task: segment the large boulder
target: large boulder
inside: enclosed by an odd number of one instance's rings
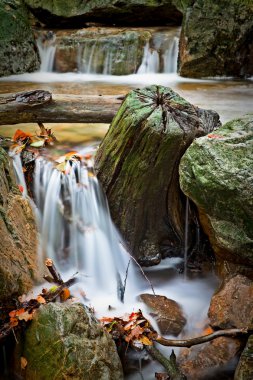
[[[233,76],[238,77],[251,76],[253,73],[253,48],[252,41],[253,19],[253,2],[248,0],[198,0],[192,1],[188,0],[180,1],[174,0],[174,3],[184,12],[184,16],[181,37],[180,39],[179,70],[180,75],[190,77]]]
[[[46,380],[50,379],[59,380],[64,379],[87,380],[119,380],[123,379],[122,367],[117,352],[115,344],[110,336],[98,323],[91,312],[87,308],[80,304],[69,304],[52,303],[40,307],[25,335],[23,345],[23,351],[20,347],[20,354],[27,360],[27,365],[22,374],[26,380]]]
[[[0,259],[1,263],[0,270],[0,302],[12,296],[25,293],[32,288],[36,274],[37,240],[37,232],[35,220],[30,203],[27,199],[23,197],[18,187],[17,187],[12,165],[6,152],[0,146],[0,234],[1,238],[0,251]]]
[[[241,356],[235,373],[234,380],[252,380],[253,376],[253,335],[250,335],[246,346]]]
[[[180,165],[180,182],[182,191],[194,201],[198,208],[201,224],[209,238],[215,252],[218,258],[240,264],[253,265],[253,179],[252,175],[253,167],[253,116],[246,116],[227,123],[215,133],[195,140],[183,156]]]
[[[39,68],[40,63],[37,49],[33,33],[30,26],[27,11],[21,0],[1,0],[0,5],[0,76],[5,76],[13,74],[17,74],[27,72],[34,71]]]
[[[158,25],[181,24],[182,15],[173,4],[171,0],[120,0],[96,0],[90,1],[70,0],[25,0],[25,1],[37,18],[50,27],[52,26],[67,25],[76,28],[78,25],[83,27],[87,21],[100,22],[107,24],[122,25]]]
[[[216,329],[242,328],[251,329],[253,328],[253,282],[245,276],[237,275],[227,280],[225,280],[220,289],[212,297],[208,313],[210,321],[210,325]]]
[[[144,265],[155,265],[161,260],[161,242],[166,255],[182,253],[184,245],[185,211],[185,200],[179,188],[178,171],[178,165],[181,157],[194,138],[209,132],[219,124],[219,116],[215,112],[202,110],[192,105],[169,88],[154,85],[146,88],[133,90],[126,97],[112,123],[96,155],[96,168],[98,176],[107,195],[113,219],[115,221],[133,254]]]

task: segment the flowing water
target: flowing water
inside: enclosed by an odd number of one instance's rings
[[[71,149],[70,145],[78,146],[83,162],[75,161],[66,168],[67,175],[56,169],[53,160],[40,156],[36,161],[34,184],[41,244],[39,261],[48,256],[52,257],[63,273],[66,279],[78,270],[80,283],[73,289],[78,296],[85,294],[85,303],[94,306],[99,315],[121,315],[124,311],[131,312],[140,308],[148,315],[148,312],[138,298],[139,293],[153,293],[150,285],[124,247],[122,239],[111,220],[106,199],[93,172],[91,160],[83,158],[91,148],[83,149],[87,142],[87,126],[81,124],[64,126],[55,124],[54,132],[59,140],[66,143],[71,140],[67,150]],[[231,79],[193,80],[179,77],[175,72],[178,41],[174,37],[162,54],[156,46],[161,46],[161,41],[158,37],[144,46],[142,61],[137,73],[120,76],[107,75],[112,71],[113,54],[108,52],[104,59],[103,69],[99,76],[92,68],[96,50],[90,47],[88,66],[83,66],[82,73],[61,73],[45,72],[53,70],[54,42],[52,38],[51,50],[43,44],[41,51],[43,64],[40,72],[9,77],[0,79],[0,93],[14,92],[38,88],[45,89],[56,93],[79,94],[125,94],[133,88],[154,84],[169,86],[192,103],[200,107],[215,109],[221,116],[222,122],[252,111],[253,81],[235,81]],[[177,274],[176,266],[182,259],[172,259],[166,258],[159,266],[144,269],[157,294],[164,295],[180,303],[187,318],[187,324],[183,332],[192,335],[199,334],[204,324],[211,296],[218,282],[212,274],[185,278]],[[99,126],[102,130],[97,133],[98,125],[89,125],[90,142],[96,142],[101,139],[108,126]],[[14,164],[19,184],[25,185],[20,160],[14,156]],[[155,370],[159,372],[162,368],[151,366],[143,369],[142,375],[145,380],[153,379]],[[0,134],[11,136],[17,126],[1,126]],[[186,204],[185,243],[185,263],[187,260],[187,220],[188,208]],[[82,65],[85,46],[79,49],[79,65]],[[142,377],[138,374],[126,376],[127,380],[137,380]],[[34,124],[18,126],[19,128],[35,128]],[[64,127],[67,132],[62,138]],[[116,309],[108,310],[109,305]],[[198,240],[200,230],[196,231]],[[166,348],[166,356],[170,352]]]

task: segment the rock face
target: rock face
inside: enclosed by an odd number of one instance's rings
[[[186,323],[186,320],[183,314],[182,309],[178,303],[164,296],[147,294],[141,294],[140,297],[143,302],[150,308],[153,310],[152,315],[155,319],[160,329],[162,334],[169,334],[178,335],[182,330]]]
[[[137,89],[129,93],[121,106],[110,127],[97,153],[96,160],[96,168],[98,172],[98,176],[107,195],[113,219],[116,223],[136,258],[144,265],[151,265],[159,263],[161,256],[160,244],[166,240],[166,255],[182,253],[184,230],[185,200],[179,190],[178,173],[179,160],[193,139],[210,131],[219,124],[219,116],[215,112],[202,110],[192,105],[168,88],[156,86],[151,86],[141,90]]]
[[[198,349],[194,348],[190,349],[185,349],[183,354],[179,358],[179,365],[181,370],[186,376],[188,380],[211,380],[224,378],[220,375],[225,373],[229,366],[233,368],[235,365],[236,356],[239,352],[241,348],[241,343],[239,339],[237,339],[226,337],[220,337],[208,343],[203,345]]]
[[[184,17],[180,42],[180,62],[179,69],[180,75],[189,77],[230,76],[242,77],[253,75],[253,48],[252,39],[253,17],[253,5],[252,1],[246,0],[242,1],[238,0],[211,0],[179,1],[175,0],[174,2],[184,13]]]
[[[83,27],[87,21],[100,22],[107,24],[126,25],[162,25],[175,24],[180,25],[182,17],[181,11],[180,13],[170,0],[130,0],[128,1],[124,0],[120,1],[116,0],[102,0],[84,1],[74,0],[70,1],[66,0],[25,0],[25,1],[37,18],[50,27],[52,26],[67,25],[75,28],[78,25]]]
[[[253,374],[253,335],[251,335],[248,340],[247,344],[241,356],[235,373],[234,380],[252,380]]]
[[[88,380],[119,380],[123,379],[121,364],[117,353],[115,344],[109,334],[103,330],[94,317],[82,304],[66,304],[52,303],[41,307],[40,308],[25,335],[24,347],[22,355],[27,359],[27,365],[24,376],[25,380],[45,380],[50,379],[59,380],[63,379]]]
[[[239,275],[233,277],[225,283],[219,291],[215,293],[211,300],[208,314],[210,321],[210,325],[215,328],[225,329],[234,328],[244,328],[253,329],[253,282],[246,277]]]
[[[253,167],[253,119],[251,115],[246,117],[228,122],[214,134],[195,140],[183,157],[180,164],[180,185],[184,193],[194,201],[198,208],[202,226],[207,235],[218,258],[224,259],[238,264],[253,265],[253,179],[252,175]]]
[[[0,28],[0,76],[4,76],[8,75],[34,71],[39,68],[39,57],[33,34],[29,24],[27,12],[21,0],[2,0],[0,4],[0,21],[1,19]]]
[[[23,198],[16,184],[12,165],[5,151],[0,146],[0,234],[1,238],[0,251],[0,259],[1,263],[0,270],[0,301],[8,298],[12,296],[26,292],[32,287],[36,271],[37,241],[37,233],[35,221],[31,207],[27,199]]]

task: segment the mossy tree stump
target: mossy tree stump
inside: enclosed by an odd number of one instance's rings
[[[184,206],[185,199],[179,188],[178,167],[180,159],[194,138],[208,133],[215,127],[219,125],[219,116],[215,112],[202,110],[192,105],[169,88],[154,85],[143,89],[137,89],[130,92],[125,99],[113,121],[96,155],[96,167],[98,176],[107,195],[113,219],[121,232],[133,254],[142,265],[151,265],[159,263],[161,259],[160,245],[166,242],[168,254],[177,254],[182,251],[184,231]]]

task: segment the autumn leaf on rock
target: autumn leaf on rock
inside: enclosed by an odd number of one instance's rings
[[[68,288],[64,288],[60,294],[60,298],[62,302],[65,301],[69,298],[70,298],[70,290]]]
[[[19,129],[17,129],[13,137],[13,141],[18,142],[16,141],[21,141],[28,140],[33,136],[29,133],[27,133]]]
[[[25,357],[21,357],[20,359],[21,369],[24,370],[27,366],[28,363],[26,358]]]

